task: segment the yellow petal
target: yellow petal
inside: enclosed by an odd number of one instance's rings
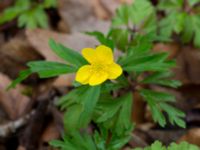
[[[109,65],[107,70],[108,74],[108,78],[111,79],[115,79],[121,75],[122,74],[122,70],[121,66],[115,63],[113,63]]]
[[[76,74],[75,80],[81,83],[82,84],[88,84],[89,80],[91,76],[92,71],[91,67],[92,69],[91,65],[85,65],[80,68],[79,69]]]
[[[98,58],[98,60],[104,63],[105,64],[110,64],[114,61],[113,57],[113,53],[111,49],[109,47],[102,45],[101,45],[97,47],[96,50],[96,54]]]
[[[102,83],[106,80],[108,79],[108,74],[104,71],[100,71],[98,72],[94,72],[90,78],[89,81],[89,85],[94,86]]]
[[[82,54],[85,59],[90,63],[91,63],[91,64],[96,62],[97,60],[95,59],[97,59],[95,50],[92,48],[85,48],[82,50]]]

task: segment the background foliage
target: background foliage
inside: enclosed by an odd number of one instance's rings
[[[41,3],[36,2],[38,1],[32,0],[16,0],[14,5],[13,6],[6,9],[5,10],[1,15],[0,18],[0,24],[3,24],[12,20],[17,19],[18,27],[23,27],[30,28],[32,29],[37,27],[46,28],[49,26],[48,19],[48,17],[45,11],[45,9],[56,7],[57,3],[57,1],[55,0],[45,0]]]
[[[116,15],[113,19],[111,27],[106,35],[98,31],[90,32],[85,33],[96,38],[98,42],[112,48],[114,52],[118,49],[122,53],[116,61],[122,66],[124,72],[122,76],[115,81],[108,81],[101,85],[92,87],[74,82],[74,87],[70,92],[65,95],[56,103],[64,113],[64,125],[66,132],[64,133],[63,140],[56,140],[49,143],[64,150],[66,149],[75,150],[81,149],[90,150],[118,150],[124,146],[130,139],[134,124],[131,119],[133,96],[133,92],[137,91],[141,95],[151,111],[152,117],[154,121],[163,127],[169,123],[175,126],[186,128],[184,120],[185,114],[180,110],[174,106],[175,96],[166,92],[150,90],[149,85],[165,86],[171,88],[178,88],[181,84],[179,81],[172,79],[173,75],[171,68],[176,67],[176,62],[169,59],[169,54],[165,52],[156,52],[152,51],[153,42],[164,41],[169,42],[175,33],[181,36],[181,42],[191,42],[193,39],[194,45],[198,46],[199,32],[194,26],[193,31],[187,31],[186,23],[185,19],[191,19],[195,22],[192,24],[196,27],[199,22],[195,21],[198,16],[194,15],[186,14],[186,12],[182,12],[183,1],[160,1],[157,9],[147,0],[137,0],[131,5],[123,5],[117,10]],[[75,73],[79,68],[88,62],[77,52],[58,43],[51,39],[49,44],[53,52],[55,53],[66,62],[62,63],[46,61],[34,61],[27,64],[28,70],[22,71],[19,77],[8,88],[13,87],[33,73],[37,73],[40,78],[47,78],[70,73]],[[163,146],[160,142],[156,142],[145,149],[150,150],[165,149],[174,150],[178,148],[184,149],[189,148],[192,150],[199,149],[194,146],[186,143],[176,144],[172,144],[167,148]],[[28,27],[35,27],[36,23],[32,23],[22,18],[30,18],[26,16],[19,16],[20,25],[24,25],[26,21],[30,23]],[[54,6],[53,2],[48,5],[41,5],[36,10],[37,12],[41,11],[48,6]],[[167,17],[162,17],[158,20],[157,11],[163,11]],[[93,134],[89,134],[87,130],[88,125],[94,127]],[[195,9],[195,5],[197,1],[192,1],[190,7]],[[38,23],[41,27],[46,27],[46,25]],[[29,7],[27,1],[26,9]],[[39,20],[44,20],[44,16]],[[174,26],[175,19],[177,20]]]

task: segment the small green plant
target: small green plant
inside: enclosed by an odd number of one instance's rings
[[[185,44],[193,43],[193,46],[200,47],[200,28],[199,30],[200,22],[200,0],[159,0],[158,6],[153,6],[150,1],[146,0],[137,0],[131,5],[124,5],[120,7],[117,11],[117,15],[113,19],[112,24],[112,28],[109,35],[112,36],[116,46],[121,49],[124,50],[128,48],[127,46],[127,42],[130,42],[129,38],[133,39],[137,34],[144,35],[149,35],[152,42],[168,42],[172,41],[173,35],[177,35],[174,39],[178,38],[178,42]],[[132,34],[127,34],[130,30]]]
[[[147,147],[143,149],[144,148],[136,148],[132,150],[199,150],[199,147],[196,146],[188,143],[186,142],[181,142],[180,144],[172,143],[167,147],[162,145],[162,143],[158,141],[155,141],[152,145]]]
[[[63,150],[120,150],[123,146],[127,144],[131,137],[132,130],[134,129],[134,124],[131,119],[132,111],[133,94],[136,90],[142,96],[148,105],[151,111],[153,120],[163,127],[167,124],[167,120],[173,125],[185,128],[186,126],[183,120],[185,114],[181,111],[173,106],[175,100],[175,96],[169,93],[152,90],[147,87],[151,84],[173,88],[178,88],[181,84],[179,81],[171,79],[173,75],[171,68],[176,66],[175,60],[168,60],[168,53],[164,52],[156,52],[150,51],[153,45],[153,41],[157,40],[162,37],[157,36],[154,26],[155,21],[150,19],[155,17],[155,10],[148,0],[136,0],[132,6],[124,5],[117,10],[117,15],[114,17],[110,31],[105,35],[99,31],[91,32],[87,32],[87,34],[95,37],[101,45],[94,48],[84,48],[81,54],[74,50],[63,46],[52,39],[49,40],[49,44],[52,50],[67,63],[62,63],[47,61],[35,61],[27,63],[28,69],[21,72],[19,76],[8,88],[12,88],[33,73],[37,73],[40,78],[45,78],[54,77],[63,74],[76,73],[75,81],[73,83],[74,88],[60,99],[56,104],[64,113],[64,127],[66,131],[63,135],[63,140],[54,140],[50,144]],[[160,143],[157,142],[150,147],[145,149],[153,149],[155,144],[155,150],[159,149]],[[122,53],[114,60],[114,54],[118,48]],[[92,132],[88,134],[87,130],[90,125],[94,125]],[[145,10],[139,9],[140,7]]]
[[[200,9],[199,4],[200,6],[200,0],[159,0],[159,4],[157,8],[159,10],[164,12],[165,16],[159,21],[159,25],[160,35],[166,37],[170,37],[175,33],[179,35],[180,39],[183,43],[189,43],[192,41],[195,46],[200,47],[200,27],[199,29],[200,23]]]
[[[18,27],[23,27],[30,28],[32,29],[37,27],[46,28],[48,27],[48,17],[45,11],[45,9],[53,7],[56,7],[57,3],[56,5],[57,1],[55,0],[44,0],[44,1],[40,3],[35,0],[16,0],[16,1],[14,5],[6,9],[5,10],[0,16],[0,24],[4,24],[5,23],[13,20],[17,18]]]
[[[97,132],[96,131],[94,135],[87,134],[85,133],[79,134],[81,133],[76,132],[70,135],[64,135],[62,141],[58,140],[55,140],[51,142],[49,144],[62,150],[107,150],[119,150],[119,149],[128,139],[120,139],[116,137],[112,138],[109,145],[107,147],[106,144],[106,140],[108,135],[104,130],[104,134],[100,134]],[[178,144],[175,143],[171,143],[168,147],[163,145],[162,144],[161,142],[157,141],[156,141],[149,146],[144,148],[140,148],[128,149],[129,150],[199,150],[199,147],[196,146],[192,144],[190,144],[186,142],[182,142]]]

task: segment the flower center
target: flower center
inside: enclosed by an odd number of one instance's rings
[[[106,65],[102,64],[98,64],[100,63],[96,64],[92,64],[92,71],[96,72],[105,71],[106,69]]]

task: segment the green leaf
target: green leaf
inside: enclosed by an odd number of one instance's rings
[[[34,62],[30,62],[27,64],[30,68],[30,70],[34,73],[38,73],[41,79],[42,78],[46,78],[53,77],[63,74],[76,72],[76,68],[68,65],[66,64],[58,63],[58,62],[42,61],[32,61]]]
[[[184,27],[183,33],[181,34],[181,38],[184,43],[189,43],[192,39],[194,34],[193,29],[193,22],[191,16],[187,15],[185,18]]]
[[[182,0],[177,0],[179,1],[173,0],[171,0],[167,1],[163,0],[159,3],[158,7],[160,10],[164,10],[166,14],[166,16],[162,18],[159,22],[160,35],[167,38],[167,37],[171,37],[174,32],[181,36],[183,43],[188,43],[192,41],[193,39],[193,42],[194,46],[199,47],[200,47],[199,41],[200,39],[200,28],[199,30],[200,22],[200,15],[197,13],[192,14],[187,12],[184,12],[182,9],[184,5],[184,1]],[[192,10],[192,7],[200,2],[199,0],[190,0],[192,1],[188,1],[188,3]]]
[[[84,148],[86,150],[95,150],[96,148],[95,144],[93,140],[93,139],[90,134],[82,134],[82,135],[77,132],[74,133],[70,135],[73,137],[74,145],[80,145],[81,149]]]
[[[57,7],[57,0],[44,0],[44,1],[43,5],[45,9],[46,8]]]
[[[186,18],[186,14],[184,13],[179,13],[181,14],[177,14],[176,17],[176,21],[174,25],[174,29],[175,33],[179,34],[180,33],[183,31],[185,19]]]
[[[12,89],[10,88],[15,88],[17,84],[18,84],[24,80],[30,75],[32,74],[32,71],[30,69],[26,69],[28,70],[21,71],[19,74],[18,78],[17,78],[13,81],[11,83],[7,88],[7,90]]]
[[[151,34],[155,36],[157,36],[157,25],[156,14],[154,13],[153,12],[151,16],[150,14],[143,23],[143,24],[140,25],[140,28],[138,32],[142,33],[142,35],[147,34]],[[162,39],[159,40],[162,41]]]
[[[130,139],[131,135],[130,137],[130,134],[126,135],[124,135],[118,136],[114,135],[111,140],[108,147],[108,150],[119,150],[123,148],[125,144],[127,144]],[[131,132],[130,130],[129,133]]]
[[[96,146],[93,140],[92,136],[87,133],[83,132],[85,133],[81,134],[77,132],[74,132],[69,135],[65,135],[63,138],[63,140],[54,140],[50,142],[50,145],[57,148],[61,148],[61,150],[97,150]]]
[[[135,0],[132,5],[132,8],[130,10],[130,14],[131,20],[133,24],[137,25],[141,24],[144,20],[148,18],[148,16],[151,16],[153,12],[154,12],[153,7],[149,1],[147,0]]]
[[[125,131],[131,128],[132,126],[131,116],[132,112],[132,102],[133,100],[132,93],[129,93],[127,94],[121,98],[122,100],[123,101],[124,101],[121,106],[121,109],[119,113],[118,119],[116,123],[116,131],[114,131],[118,134],[116,135],[120,135],[124,133],[124,131]]]
[[[112,40],[107,37],[105,37],[103,33],[96,31],[92,31],[94,32],[87,32],[85,33],[91,36],[94,36],[100,43],[109,47],[113,50],[114,50],[114,45],[113,40]]]
[[[147,63],[139,64],[132,66],[131,65],[129,66],[124,67],[123,69],[129,72],[134,71],[138,72],[149,71],[164,71],[168,70],[168,69],[176,66],[176,63],[173,61],[169,61],[167,62],[155,63]]]
[[[95,107],[100,95],[100,86],[88,87],[90,86],[84,86],[79,88],[80,91],[78,92],[83,93],[78,97],[77,98],[79,99],[75,99],[75,104],[69,107],[66,113],[64,121],[65,122],[65,126],[69,132],[70,132],[77,129],[86,127],[86,126],[90,121]]]
[[[0,15],[0,24],[2,24],[12,20],[16,18],[22,11],[21,9],[13,7],[9,8],[8,8],[2,13],[4,14]]]
[[[85,92],[86,94],[86,92],[88,88],[87,88],[84,86],[79,86],[72,90],[68,93],[60,98],[56,104],[61,107],[62,110],[67,110],[68,107],[74,104],[79,103],[80,98]]]
[[[108,136],[108,130],[107,130],[104,128],[100,126],[99,132],[95,131],[94,134],[93,139],[94,137],[94,141],[98,150],[106,150],[106,140]]]
[[[157,141],[156,141],[151,145],[151,149],[154,150],[166,150],[166,149],[162,144],[161,142]]]
[[[156,72],[150,75],[143,80],[145,82],[157,80],[162,79],[168,78],[173,76],[173,73],[169,71],[165,71],[167,72]]]
[[[200,2],[200,0],[189,0],[188,2],[191,7]]]
[[[102,85],[102,90],[101,88],[102,93],[107,93],[118,90],[121,88],[129,86],[127,85],[129,84],[127,79],[122,75],[123,76],[121,76],[118,78],[116,83],[108,82],[106,82],[106,83]]]
[[[109,135],[110,130],[108,130],[105,128],[101,126],[99,126],[99,128],[100,132],[95,132],[94,137],[93,135],[94,139],[95,143],[96,143],[97,147],[98,150],[118,150],[122,149],[122,148],[130,139],[130,134],[126,134],[118,136],[118,135],[113,132],[111,136],[110,137],[110,133]],[[109,142],[107,142],[107,141],[109,137]]]
[[[76,51],[69,48],[65,47],[61,44],[56,43],[53,39],[50,39],[49,42],[49,44],[52,50],[61,58],[68,62],[72,65],[78,68],[82,66],[83,65],[87,64],[86,60],[77,52]]]
[[[134,54],[123,58],[124,59],[121,59],[119,63],[122,65],[123,69],[124,70],[129,72],[134,71],[138,72],[149,71],[166,71],[170,68],[175,66],[176,65],[175,61],[164,61],[167,59],[168,55],[168,53],[159,53],[157,54],[145,54],[147,55],[136,57],[138,56],[134,56]]]
[[[143,80],[142,79],[141,83],[152,84],[156,84],[160,85],[167,86],[171,87],[176,88],[180,86],[181,86],[181,82],[177,80],[166,79],[171,76],[172,76],[171,72],[156,72],[151,75],[147,77]]]
[[[112,24],[113,26],[128,25],[129,21],[130,7],[127,5],[125,4],[123,5],[119,8],[118,8],[116,12],[116,16],[112,19]]]
[[[159,33],[160,35],[167,38],[171,37],[172,34],[175,27],[174,24],[176,24],[177,13],[172,13],[168,15],[164,18],[160,20],[159,25],[160,32]]]
[[[112,135],[109,134],[109,130],[107,130],[104,128],[100,126],[98,131],[96,130],[95,130],[93,135],[92,135],[85,131],[77,132],[78,131],[73,132],[70,134],[65,134],[62,139],[63,140],[54,140],[50,142],[50,145],[56,148],[58,148],[62,150],[103,150],[118,150],[122,148],[128,141],[130,139],[130,135],[126,135],[120,136],[120,137],[113,133]],[[109,142],[106,141],[109,139]]]
[[[188,142],[182,142],[178,144],[176,143],[172,143],[167,147],[168,146],[163,146],[161,142],[157,141],[156,141],[152,144],[150,145],[152,146],[148,146],[144,148],[135,148],[132,150],[199,150],[199,147],[195,145],[187,143]]]
[[[200,27],[199,29],[200,23],[200,15],[196,16],[198,15],[193,15],[195,16],[192,16],[193,23],[194,33],[195,34],[194,37],[194,45],[198,47],[200,47]]]
[[[178,149],[183,150],[199,150],[200,148],[200,147],[196,146],[197,145],[190,144],[186,142],[182,142],[178,144],[176,143],[171,143],[169,147],[168,146],[168,150],[180,150]]]
[[[113,18],[112,22],[112,26],[115,30],[116,27],[119,31],[119,27],[121,28],[120,30],[123,30],[123,33],[117,33],[112,36],[116,39],[120,39],[121,38],[120,34],[121,35],[125,36],[125,31],[130,33],[135,34],[135,29],[136,31],[136,32],[146,33],[154,32],[155,35],[156,33],[156,23],[155,10],[154,10],[152,5],[151,4],[148,0],[135,0],[132,5],[129,5],[125,4],[118,8],[116,12],[116,16]],[[119,45],[117,46],[121,49],[123,49],[125,48],[121,46],[126,46],[121,44],[119,47]],[[131,36],[134,37],[134,35]],[[126,28],[123,27],[125,26]]]
[[[150,51],[152,47],[152,37],[148,34],[146,35],[137,35],[133,41],[131,43],[131,47],[129,47],[128,52],[128,56],[131,55],[133,56],[131,57],[136,57],[144,55],[150,52]]]
[[[175,96],[168,93],[162,92],[152,91],[154,90],[141,89],[143,90],[140,90],[141,95],[148,99],[154,99],[156,101],[161,102],[159,101],[168,102],[175,102],[176,98],[175,100]]]
[[[160,0],[158,6],[156,7],[160,10],[166,11],[168,13],[172,12],[176,12],[178,10],[182,9],[183,5],[183,0]]]
[[[76,147],[74,149],[74,145],[73,145],[70,143],[66,141],[62,142],[64,141],[57,140],[53,140],[49,142],[50,145],[57,148],[61,148],[61,150],[65,150],[68,149],[73,150],[77,150]]]
[[[157,141],[155,141],[155,142],[150,145],[152,146],[149,146],[143,149],[141,148],[136,148],[132,150],[166,150],[168,149],[164,146],[163,146],[161,142]]]
[[[176,80],[159,80],[155,81],[152,83],[157,84],[170,87],[175,88],[177,88],[181,86],[182,84],[180,81]]]
[[[46,28],[48,27],[48,17],[42,5],[43,4],[34,4],[34,7],[31,6],[33,5],[32,2],[29,0],[17,0],[14,6],[9,8],[5,10],[2,16],[1,15],[0,23],[4,23],[12,20],[18,17],[18,26],[20,27],[24,27],[28,28],[33,29],[37,27]]]
[[[43,5],[37,5],[39,6],[35,8],[34,14],[34,18],[37,23],[37,26],[43,28],[48,28],[49,24],[48,26],[48,17],[45,11],[42,6]]]
[[[181,37],[182,37],[183,42],[186,43],[190,42],[194,36],[193,42],[196,47],[200,47],[199,41],[200,39],[200,31],[199,27],[200,23],[200,15],[192,15],[190,16],[188,15],[185,20],[184,26],[184,30]]]
[[[166,86],[174,88],[180,87],[181,86],[181,82],[177,80],[166,80],[168,79],[162,80],[150,80],[152,81],[148,80],[145,79],[142,83],[151,84],[149,83],[161,85],[164,86]]]
[[[48,19],[47,15],[42,6],[43,5],[37,5],[37,7],[35,7],[24,12],[19,15],[18,24],[19,27],[23,27],[25,26],[26,28],[33,29],[37,27],[46,28],[48,28]]]
[[[92,87],[89,87],[87,91],[82,95],[81,96],[82,100],[81,98],[80,102],[84,107],[84,111],[81,115],[80,120],[82,122],[89,122],[90,120],[95,107],[96,107],[96,105],[100,95],[100,86],[96,86]],[[84,126],[84,123],[81,123],[81,126]]]
[[[104,122],[109,119],[113,117],[118,111],[120,109],[121,105],[119,102],[114,102],[116,103],[112,102],[109,106],[109,104],[106,104],[108,108],[107,108],[103,114],[98,118],[97,122],[100,122],[98,123],[103,122]]]
[[[126,57],[120,61],[120,64],[125,67],[126,67],[130,65],[131,66],[135,65],[139,65],[148,64],[146,65],[153,63],[157,63],[162,62],[168,57],[168,53],[161,53],[153,54],[149,53],[145,54],[141,52],[141,54],[144,54],[142,55],[135,55],[133,52],[133,54]]]
[[[23,1],[25,0],[16,0],[16,1],[14,5],[15,6],[12,6],[8,8],[7,7],[1,16],[0,19],[0,24],[10,21],[14,19],[20,15],[22,13],[29,9],[30,9],[30,2],[29,0]]]
[[[161,127],[164,127],[166,124],[166,119],[162,112],[161,113],[161,108],[160,110],[158,103],[157,105],[156,101],[153,100],[155,99],[151,99],[149,98],[147,99],[146,99],[149,106],[151,110],[153,119],[156,123],[157,121]]]
[[[106,124],[110,122],[115,122],[110,124],[112,124],[111,127],[110,127],[106,125],[105,124],[106,128],[112,128],[114,132],[118,135],[121,135],[124,131],[129,130],[132,126],[131,118],[132,102],[133,100],[132,95],[133,94],[129,93],[119,98],[115,100],[114,100],[110,97],[107,98],[103,97],[99,104],[97,106],[96,110],[100,111],[99,115],[96,120],[97,123],[103,123],[107,122]]]
[[[34,18],[33,15],[33,14],[30,10],[30,12],[23,13],[19,15],[18,22],[18,26],[21,27],[25,27],[31,29],[33,29],[37,27],[37,23]]]
[[[165,111],[168,115],[170,123],[173,125],[177,124],[179,126],[183,128],[185,128],[185,123],[182,119],[185,115],[183,112],[166,103],[167,102],[171,102],[175,101],[175,97],[171,95],[166,93],[153,91],[145,89],[141,89],[140,92],[140,93],[144,98],[147,102],[151,110],[152,114],[152,116],[155,122],[158,122],[163,128],[166,124],[166,120],[162,112],[163,111]]]
[[[70,132],[76,130],[77,130],[81,127],[80,124],[80,117],[84,110],[83,105],[79,104],[75,104],[71,106],[70,106],[67,111],[66,113],[65,111],[64,119],[64,123],[66,130],[69,130]]]
[[[31,1],[29,0],[23,1],[25,0],[16,0],[15,6],[13,7],[21,8],[21,10],[28,10],[31,6]]]
[[[111,36],[115,44],[121,51],[125,51],[127,47],[128,43],[129,34],[128,30],[124,29],[116,28],[112,29],[111,30]]]
[[[171,106],[168,104],[164,103],[160,103],[160,105],[161,109],[162,109],[167,112],[167,113],[169,117],[170,122],[172,125],[176,124],[181,127],[183,128],[187,127],[186,126],[185,122],[180,118],[185,117],[185,114],[181,111],[172,106]]]

